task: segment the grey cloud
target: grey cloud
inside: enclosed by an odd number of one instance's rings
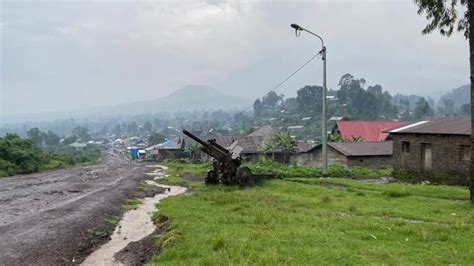
[[[448,39],[438,35],[422,36],[420,32],[426,21],[416,14],[416,8],[411,0],[401,1],[293,1],[281,2],[259,1],[154,1],[16,2],[2,2],[1,43],[1,78],[2,114],[25,113],[47,110],[64,110],[155,98],[166,95],[180,87],[189,84],[210,84],[231,94],[249,97],[258,97],[319,50],[319,43],[306,34],[296,39],[288,24],[296,22],[319,33],[325,38],[328,48],[328,74],[330,87],[336,87],[339,77],[348,72],[367,79],[369,84],[378,83],[391,92],[416,93],[427,95],[468,83],[468,44],[461,34]],[[321,83],[321,62],[316,60],[281,89],[284,94],[293,95],[299,86]]]

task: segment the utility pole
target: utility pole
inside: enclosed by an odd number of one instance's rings
[[[322,171],[322,177],[328,177],[328,171],[327,148],[327,114],[326,116],[327,110],[327,76],[326,72],[327,56],[327,51],[323,41],[322,37],[296,24],[291,24],[290,26],[295,29],[296,36],[298,37],[300,31],[305,31],[316,37],[320,39],[322,47],[320,53],[322,57],[323,65],[323,82],[322,105],[322,118],[321,127],[322,149],[323,164]]]

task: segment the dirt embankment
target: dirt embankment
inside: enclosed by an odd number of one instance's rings
[[[115,227],[114,221],[121,217],[124,211],[122,205],[128,198],[149,196],[160,191],[143,192],[137,189],[137,183],[142,180],[152,178],[144,174],[146,165],[130,163],[117,153],[107,152],[105,157],[99,165],[72,168],[27,175],[14,176],[0,179],[0,265],[23,265],[40,264],[44,265],[59,264],[78,264],[96,248],[109,240],[109,236]]]

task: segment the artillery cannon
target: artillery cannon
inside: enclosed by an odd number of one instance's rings
[[[205,184],[217,184],[220,182],[226,185],[231,185],[238,184],[241,186],[251,186],[253,183],[253,177],[251,171],[248,167],[241,167],[241,158],[240,153],[243,149],[234,141],[230,147],[226,148],[217,143],[215,139],[210,139],[205,141],[194,135],[187,130],[183,130],[183,134],[189,137],[201,145],[200,149],[213,158],[213,169],[209,170],[205,179]]]

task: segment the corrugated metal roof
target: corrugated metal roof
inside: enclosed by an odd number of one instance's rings
[[[347,156],[388,156],[393,154],[393,141],[384,141],[382,142],[352,142],[332,143],[328,143],[328,145],[338,151]]]
[[[460,135],[471,135],[471,117],[450,117],[448,118],[429,118],[409,124],[404,126],[392,128],[386,132],[393,134],[411,133],[416,134],[437,134]]]
[[[236,140],[238,145],[242,147],[242,153],[260,153],[264,152],[265,145],[268,143],[266,137],[261,136],[239,135],[230,135],[228,136],[219,136],[215,137],[216,142],[221,145],[227,148]],[[296,151],[297,153],[309,151],[312,147],[308,143],[298,142],[296,144]],[[280,152],[278,148],[273,152]]]
[[[242,153],[256,153],[262,151],[262,147],[260,147],[261,139],[263,139],[263,137],[257,137],[242,135],[231,135],[227,136],[216,136],[215,139],[217,143],[225,147],[228,147],[235,141],[239,142],[236,144],[243,148]]]
[[[341,120],[336,122],[337,127],[339,130],[343,139],[346,140],[350,140],[354,137],[362,137],[364,142],[383,141],[387,139],[388,135],[389,134],[383,131],[390,128],[392,128],[407,124],[407,122],[403,121],[367,121],[359,120],[349,121]]]
[[[267,136],[271,135],[272,137],[276,135],[280,132],[279,129],[271,127],[272,126],[266,126],[259,128],[250,133],[248,136]]]

